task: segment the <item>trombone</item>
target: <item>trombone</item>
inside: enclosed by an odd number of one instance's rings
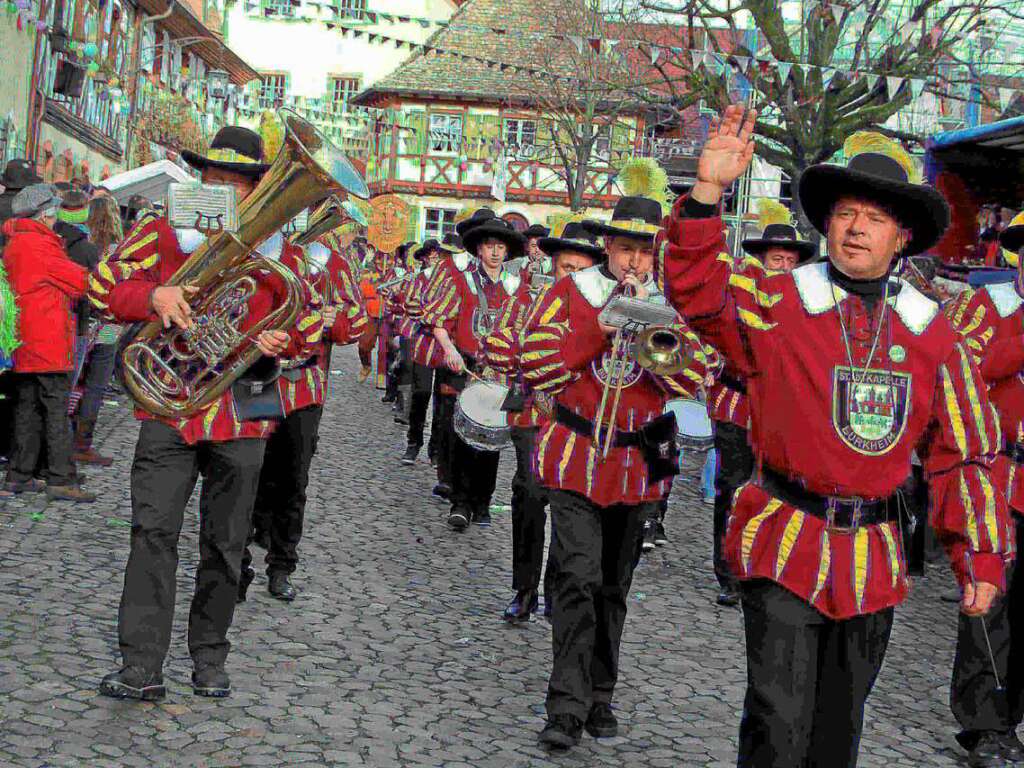
[[[599,449],[602,461],[608,457],[617,428],[616,419],[627,370],[627,363],[632,359],[643,369],[657,376],[670,376],[681,372],[690,364],[692,357],[686,350],[686,339],[681,331],[666,324],[653,324],[649,319],[627,318],[617,329],[612,344],[612,351],[597,413],[595,417],[594,443]],[[621,295],[630,297],[633,291],[627,285]],[[606,307],[612,304],[613,298]]]

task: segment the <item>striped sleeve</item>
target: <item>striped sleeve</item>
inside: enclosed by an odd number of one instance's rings
[[[339,269],[329,271],[328,279],[333,280],[335,293],[335,302],[339,307],[339,313],[344,315],[348,325],[347,334],[350,340],[358,339],[364,332],[369,322],[369,317],[359,289],[348,261],[343,258],[339,257]]]
[[[955,573],[961,584],[969,582],[972,568],[976,578],[1002,587],[1004,562],[1012,553],[1011,524],[1003,495],[997,492],[991,477],[990,466],[1001,445],[999,423],[994,409],[990,403],[979,369],[964,345],[956,344],[946,361],[940,366],[928,443],[921,450],[932,493],[931,522],[947,549]]]
[[[92,305],[107,319],[118,320],[111,306],[112,294],[118,286],[131,280],[150,279],[155,282],[157,278],[150,273],[159,263],[160,219],[155,213],[149,212],[139,219],[112,255],[99,263],[89,276],[87,296]]]
[[[964,345],[976,362],[980,363],[985,355],[986,349],[995,332],[996,313],[986,300],[986,294],[981,291],[965,290],[945,307],[944,311]]]
[[[572,280],[565,278],[548,291],[532,314],[521,335],[521,352],[520,359],[524,377],[529,385],[536,390],[552,394],[559,392],[579,376],[579,371],[605,349],[608,340],[594,320],[592,327],[573,327],[570,318],[568,291],[572,289]]]
[[[443,270],[438,269],[424,293],[426,297],[420,321],[423,325],[428,326],[440,327],[456,317],[460,310],[462,302],[461,297],[455,277],[448,270],[444,270],[440,280],[435,280]]]

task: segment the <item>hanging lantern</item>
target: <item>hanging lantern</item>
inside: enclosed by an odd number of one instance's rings
[[[18,8],[15,2],[12,1],[6,4],[6,10],[8,14],[13,14],[17,12]]]
[[[95,43],[89,42],[84,45],[83,49],[83,53],[86,57],[91,59],[95,57],[98,52],[98,48]]]
[[[95,75],[99,70],[99,64],[96,62],[90,62],[86,69],[87,73],[91,76],[95,76]]]
[[[112,88],[118,88],[119,86],[119,78],[115,76],[110,79],[109,83]]]
[[[47,25],[45,21],[41,20],[37,20],[35,23],[35,27],[38,32],[43,33],[47,30]]]

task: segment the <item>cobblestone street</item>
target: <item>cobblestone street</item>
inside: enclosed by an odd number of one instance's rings
[[[551,757],[537,746],[550,653],[550,626],[542,620],[511,629],[499,617],[511,594],[509,488],[513,453],[503,456],[493,526],[455,534],[444,525],[446,507],[429,495],[434,476],[424,454],[412,469],[398,464],[405,437],[371,386],[355,384],[355,352],[335,351],[335,368],[312,475],[295,603],[288,605],[269,598],[262,570],[235,618],[228,669],[235,689],[231,698],[219,701],[193,697],[184,628],[196,557],[195,496],[180,546],[178,611],[166,676],[169,696],[160,704],[123,703],[97,696],[97,683],[117,666],[116,617],[129,531],[128,471],[138,428],[126,405],[104,409],[97,447],[117,460],[109,472],[88,471],[88,488],[102,494],[98,504],[75,506],[23,494],[0,508],[0,766],[424,766],[524,768],[528,766],[733,766],[745,671],[740,612],[714,606],[715,585],[710,566],[711,508],[699,502],[695,465],[677,484],[667,520],[670,544],[646,556],[636,572],[622,650],[622,668],[616,703],[623,735],[599,742],[586,737],[570,755]],[[953,583],[945,565],[931,567],[898,615],[889,654],[869,706],[860,765],[870,767],[961,765],[947,702],[957,607],[938,599]]]

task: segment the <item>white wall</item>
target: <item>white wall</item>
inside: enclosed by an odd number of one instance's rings
[[[231,5],[228,16],[228,45],[258,71],[288,72],[290,76],[290,95],[322,98],[327,92],[328,78],[333,75],[361,76],[363,88],[375,82],[391,72],[411,54],[408,48],[396,49],[392,43],[369,43],[366,39],[343,36],[340,29],[328,30],[322,20],[333,18],[326,9],[321,11],[320,20],[299,21],[260,18],[248,14],[243,1]],[[454,5],[448,0],[388,0],[375,7],[390,14],[445,20],[454,12]],[[399,39],[422,43],[438,28],[434,24],[425,28],[418,23],[403,24],[382,22],[376,25],[359,24],[357,28]],[[315,19],[316,8],[304,6],[298,11],[302,18]]]

